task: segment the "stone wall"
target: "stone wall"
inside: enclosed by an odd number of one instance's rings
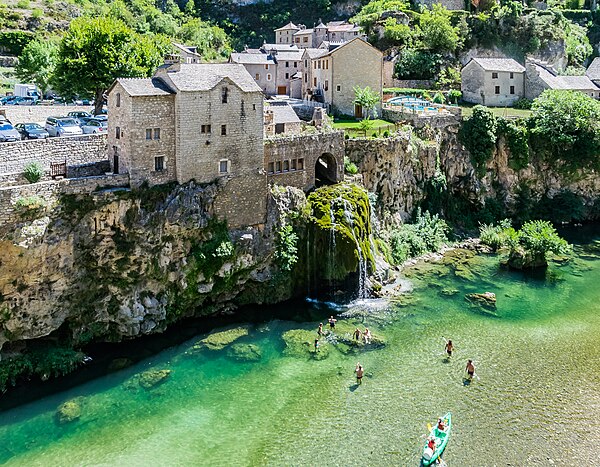
[[[13,124],[34,122],[44,126],[47,118],[51,116],[65,116],[72,111],[86,111],[92,113],[92,107],[88,106],[75,106],[53,105],[39,105],[27,106],[9,105],[7,106],[0,106],[0,113],[4,113]]]
[[[51,163],[62,163],[66,161],[69,168],[103,161],[107,160],[106,135],[85,135],[71,137],[49,138],[45,140],[29,140],[6,143],[0,143],[0,174],[18,172],[22,172],[24,167],[31,162],[39,162],[45,170],[49,171]]]
[[[462,117],[461,109],[458,107],[453,107],[431,104],[441,111],[439,113],[431,112],[423,112],[403,111],[398,108],[388,108],[384,107],[381,114],[383,119],[389,121],[396,123],[409,123],[417,128],[422,128],[427,125],[434,128],[444,128],[448,126],[460,124]]]
[[[73,179],[51,180],[32,184],[4,187],[0,189],[0,229],[10,224],[18,223],[22,218],[22,215],[16,210],[15,205],[19,198],[25,198],[35,196],[40,197],[44,202],[47,208],[50,208],[57,203],[59,197],[64,194],[89,194],[100,189],[108,187],[129,187],[129,176],[126,174],[117,175],[112,174],[92,177]]]
[[[334,157],[336,164],[337,181],[343,180],[344,166],[344,139],[343,132],[334,132],[321,134],[284,136],[272,138],[265,141],[264,152],[264,169],[267,174],[267,180],[269,184],[274,184],[297,187],[307,191],[315,187],[315,169],[318,159],[324,154],[330,154]]]
[[[429,80],[402,80],[393,78],[384,86],[387,87],[408,88],[430,90],[433,86],[433,81]]]

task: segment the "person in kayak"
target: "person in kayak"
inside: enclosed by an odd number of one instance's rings
[[[331,330],[333,330],[335,328],[335,324],[337,320],[332,316],[331,316],[328,321]]]
[[[357,380],[357,384],[362,384],[362,379],[364,374],[364,370],[361,364],[359,363],[357,363],[355,370]]]
[[[469,379],[472,379],[475,373],[475,368],[472,360],[470,359],[469,359],[466,366],[465,370],[467,373],[469,377]]]
[[[451,358],[453,350],[453,344],[451,339],[450,339],[446,342],[445,349],[446,352],[449,358],[450,356]]]
[[[446,427],[442,418],[439,418],[438,420],[437,429],[440,431],[445,431]]]
[[[356,328],[356,329],[353,334],[353,338],[356,340],[360,340],[361,334],[361,332],[359,328]]]

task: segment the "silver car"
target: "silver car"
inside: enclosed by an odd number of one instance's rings
[[[81,124],[81,128],[84,134],[107,134],[108,125],[107,120],[92,118],[82,125]]]
[[[46,121],[45,128],[48,132],[50,136],[65,136],[82,135],[83,131],[82,130],[75,119],[68,117],[48,117]]]
[[[21,135],[11,124],[6,121],[2,121],[0,124],[0,142],[17,141],[21,140]]]

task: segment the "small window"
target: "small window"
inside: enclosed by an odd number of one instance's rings
[[[158,156],[154,158],[155,160],[155,171],[159,172],[164,170],[164,156]]]
[[[328,89],[328,80],[325,80],[324,89],[326,92]]]
[[[275,123],[275,134],[281,134],[285,132],[285,124],[283,123]]]
[[[265,66],[265,70],[268,70],[269,69],[269,65],[267,63]]]
[[[151,140],[152,138],[152,129],[146,129],[146,140]]]
[[[271,74],[267,74],[266,79],[268,80],[266,81],[271,81]]]
[[[308,75],[306,72],[304,75],[304,82],[307,83],[308,81]]]
[[[120,107],[121,103],[121,97],[120,93],[117,93],[116,96],[116,107]]]
[[[512,72],[510,72],[510,79],[514,79],[514,73]]]
[[[321,68],[322,63],[320,59],[318,62],[318,69],[322,69]]]
[[[201,133],[204,134],[210,134],[211,132],[211,125],[201,125]]]
[[[297,62],[293,62],[293,67],[296,68],[297,68]]]
[[[297,168],[297,161],[296,159],[292,159],[291,162],[291,170],[296,170]]]
[[[317,79],[315,76],[313,80],[314,82],[314,84],[313,84],[316,88],[317,84]]]
[[[287,60],[285,63],[285,67],[288,68],[289,68],[289,63]]]
[[[514,86],[510,86],[510,94],[515,94],[515,88]]]
[[[226,125],[221,125],[221,135],[223,136],[227,135],[227,130]]]
[[[289,160],[285,160],[284,162],[283,160],[283,170],[284,172],[288,172],[290,169],[290,164]]]
[[[313,62],[313,68],[316,69],[317,67],[317,62],[315,62],[317,61]]]
[[[219,163],[219,173],[223,174],[228,173],[229,173],[230,166],[229,164],[229,160],[220,160]]]
[[[328,69],[329,68],[328,65],[328,60],[325,60],[325,68]]]
[[[303,42],[307,43],[308,41],[308,37],[303,37]]]
[[[336,88],[336,89],[339,93],[341,90],[341,85],[337,85]]]
[[[305,159],[302,158],[298,159],[298,170],[304,170],[304,160]]]
[[[276,170],[275,168],[276,173],[280,173],[282,168],[281,161],[277,161],[276,164]]]
[[[160,140],[160,128],[155,128],[154,131],[154,140]]]
[[[308,60],[305,59],[304,62],[304,67],[307,68],[308,68]]]
[[[498,94],[496,95],[500,94],[500,86],[495,86],[495,94]]]
[[[289,73],[285,73],[285,79],[289,79]]]
[[[268,165],[268,172],[269,174],[273,174],[274,172],[274,162],[270,162]]]
[[[255,79],[256,81],[260,80],[260,74],[258,73],[255,74]]]
[[[117,126],[115,130],[115,137],[116,139],[120,139],[120,127]]]
[[[300,38],[298,37],[299,38],[295,38],[295,42],[298,43],[300,42]]]
[[[253,110],[256,110],[256,104],[253,104]]]
[[[223,87],[222,89],[221,100],[222,98],[222,103],[227,103],[228,101],[228,89],[227,87]]]
[[[498,73],[496,72],[492,72],[492,79],[498,79]]]

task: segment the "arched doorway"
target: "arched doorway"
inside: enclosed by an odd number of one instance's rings
[[[317,160],[315,166],[315,187],[334,184],[338,182],[338,171],[337,162],[334,156],[329,153],[323,153]]]

